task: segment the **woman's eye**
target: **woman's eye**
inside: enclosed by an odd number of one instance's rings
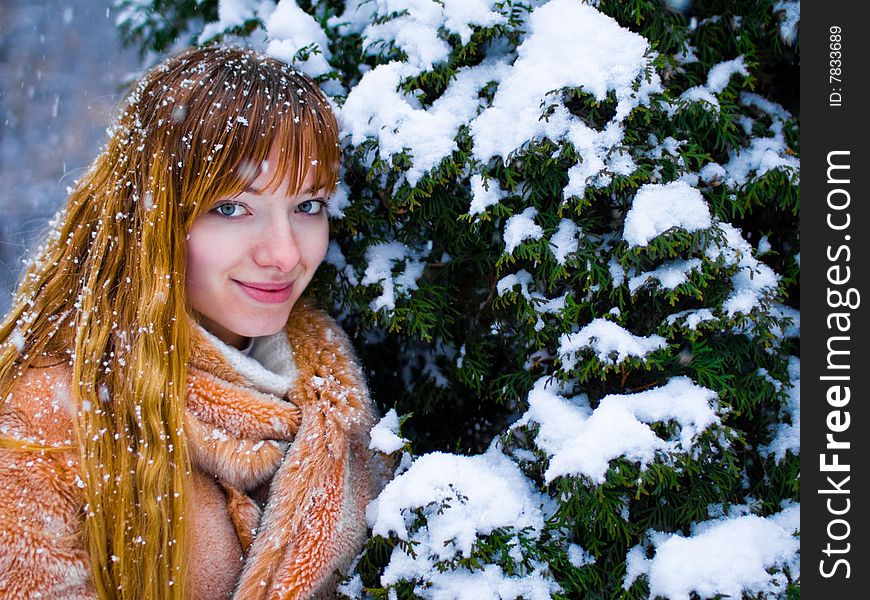
[[[226,217],[239,217],[245,215],[245,210],[244,206],[238,203],[230,202],[226,202],[215,207],[214,211],[221,216]]]
[[[298,205],[296,210],[301,213],[312,215],[320,214],[323,210],[326,204],[326,201],[321,199],[312,199],[301,203]]]

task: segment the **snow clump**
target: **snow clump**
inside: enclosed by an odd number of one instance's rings
[[[485,61],[479,65],[460,69],[447,89],[428,109],[423,108],[416,96],[399,91],[402,81],[421,73],[418,68],[406,63],[392,62],[378,66],[367,72],[349,94],[339,112],[343,135],[349,135],[351,145],[358,146],[370,137],[378,140],[378,155],[387,161],[394,154],[406,152],[411,160],[411,166],[405,174],[409,185],[416,185],[422,176],[435,167],[447,156],[458,149],[455,139],[460,127],[472,119],[479,109],[478,92],[487,82],[500,79],[507,69],[506,65]]]
[[[679,321],[690,330],[694,331],[697,330],[698,325],[704,322],[716,320],[715,316],[711,310],[706,307],[701,309],[691,309],[672,314],[667,317],[666,321],[670,326]]]
[[[453,0],[438,4],[429,0],[377,0],[377,15],[385,16],[406,9],[408,13],[364,29],[369,52],[393,43],[408,55],[407,62],[388,62],[365,73],[359,83],[350,91],[341,112],[341,123],[353,146],[369,138],[376,139],[382,160],[404,151],[411,159],[406,181],[412,186],[457,148],[455,140],[461,125],[469,124],[474,156],[484,165],[495,155],[506,159],[530,140],[547,139],[570,142],[584,159],[571,168],[564,196],[581,195],[588,182],[603,188],[615,173],[628,174],[636,168],[630,158],[617,150],[623,136],[622,122],[636,106],[649,105],[651,93],[663,90],[657,73],[644,77],[651,60],[648,41],[589,6],[570,0],[553,0],[534,9],[528,19],[527,35],[517,49],[516,57],[490,58],[475,66],[460,69],[442,95],[427,108],[416,97],[400,91],[401,84],[446,58],[450,48],[437,35],[438,27],[466,36],[470,26],[491,26],[504,22],[504,16],[494,11],[495,3],[481,0],[463,4]],[[576,87],[603,102],[612,91],[617,101],[614,118],[602,131],[595,130],[572,114],[553,91]],[[491,82],[498,86],[491,103],[481,98],[480,91]],[[471,213],[493,200],[474,187],[476,200]],[[542,111],[551,108],[546,119],[541,119]],[[565,57],[563,61],[552,61],[553,55]]]
[[[506,192],[502,190],[497,180],[491,179],[485,182],[479,173],[471,176],[470,182],[472,191],[472,199],[468,214],[475,215],[482,214],[487,208],[499,202],[502,198],[506,196]]]
[[[781,569],[788,567],[794,576],[799,554],[799,539],[794,534],[799,531],[800,505],[794,505],[769,518],[747,515],[704,522],[694,525],[691,536],[651,532],[651,538],[655,556],[648,560],[643,547],[637,546],[629,550],[624,588],[628,588],[640,575],[648,578],[650,590],[649,598],[664,597],[673,600],[689,600],[692,593],[704,598],[719,596],[739,598],[746,594],[770,594],[778,597],[783,595],[788,580]]]
[[[408,440],[399,436],[399,419],[395,409],[390,409],[371,430],[369,448],[387,454],[391,454],[403,448]]]
[[[713,260],[722,257],[726,265],[739,267],[732,277],[733,290],[722,304],[727,316],[732,317],[739,313],[747,314],[765,300],[769,299],[775,292],[780,279],[771,268],[754,257],[751,244],[743,238],[739,230],[728,223],[718,223],[719,228],[725,237],[725,243],[721,246],[713,244],[706,250],[707,257]]]
[[[363,30],[363,45],[368,52],[376,52],[382,45],[394,45],[407,54],[409,63],[422,70],[431,69],[436,63],[445,61],[449,57],[450,47],[438,33],[442,27],[448,32],[457,34],[464,45],[471,40],[472,26],[489,27],[507,22],[506,16],[492,10],[499,0],[386,0],[374,0],[378,15],[387,15],[401,13],[397,17],[380,23],[373,22]]]
[[[472,572],[465,567],[441,572],[436,563],[471,556],[478,539],[500,529],[508,528],[518,532],[528,527],[527,534],[536,537],[542,530],[550,501],[538,492],[517,466],[493,446],[484,455],[464,456],[436,452],[419,457],[407,470],[389,483],[383,491],[367,508],[367,519],[374,535],[387,537],[392,534],[413,545],[413,555],[406,553],[402,543],[394,547],[390,561],[381,578],[381,585],[391,585],[403,580],[430,582],[425,586],[418,586],[414,592],[424,598],[511,598],[518,597],[546,599],[559,589],[550,577],[536,567],[526,575],[508,576],[496,565],[489,565],[482,571]],[[419,524],[421,514],[427,523],[422,528]]]
[[[428,255],[428,251],[416,251],[399,242],[390,242],[371,246],[366,251],[367,266],[360,284],[367,285],[380,284],[382,288],[382,294],[370,303],[371,309],[376,312],[383,307],[391,311],[395,309],[397,295],[405,295],[409,292],[417,289],[417,280],[421,277],[424,267],[423,259]],[[405,262],[405,270],[397,276],[393,276],[392,269],[395,264]]]
[[[709,208],[700,191],[679,180],[666,184],[646,184],[639,189],[625,218],[623,238],[627,241],[630,247],[645,246],[656,237],[673,228],[681,228],[691,233],[700,230],[708,228],[713,224]]]
[[[712,110],[718,112],[721,106],[715,94],[721,93],[727,86],[731,78],[735,74],[750,75],[743,60],[743,56],[714,65],[710,70],[706,84],[691,88],[682,93],[679,99],[690,102],[706,102]]]
[[[610,461],[621,458],[639,462],[643,466],[650,464],[658,455],[688,451],[701,433],[720,421],[715,413],[717,395],[713,391],[695,384],[687,377],[675,377],[663,386],[634,394],[605,396],[593,411],[585,396],[569,399],[562,397],[544,378],[538,379],[528,397],[529,409],[511,429],[534,423],[539,425],[534,444],[549,455],[549,465],[543,476],[548,483],[561,476],[585,477],[597,484],[604,484]],[[674,420],[680,427],[674,439],[665,440],[657,436],[648,424]]]
[[[332,57],[329,47],[329,41],[326,33],[313,17],[301,9],[295,0],[281,0],[265,21],[265,30],[270,40],[266,49],[267,53],[289,64],[294,64],[311,76],[316,77],[329,73],[332,69],[328,61]],[[319,52],[310,52],[306,60],[296,60],[297,53],[304,48],[311,50],[315,47]]]
[[[795,181],[799,181],[800,161],[788,147],[785,138],[785,123],[790,117],[789,113],[781,106],[753,93],[743,92],[739,98],[745,106],[752,106],[768,114],[772,120],[770,128],[772,137],[752,137],[749,147],[732,151],[728,162],[724,166],[727,175],[726,184],[737,187],[745,185],[753,178],[757,178],[772,170],[781,170]]]
[[[562,218],[558,228],[551,238],[549,244],[551,249],[558,264],[565,265],[569,255],[577,251],[579,244],[579,239],[582,235],[581,229],[570,219]]]
[[[688,281],[689,274],[694,271],[700,270],[702,264],[700,259],[694,258],[692,259],[677,261],[671,261],[663,265],[652,271],[645,272],[630,279],[628,283],[629,289],[632,294],[651,279],[657,280],[664,289],[674,289],[678,286]]]
[[[798,36],[798,27],[800,20],[800,0],[779,0],[774,3],[773,7],[775,12],[783,11],[780,18],[780,33],[781,37],[786,44],[793,44]]]
[[[534,222],[534,218],[537,214],[537,210],[533,207],[528,207],[521,213],[510,217],[507,221],[504,228],[505,253],[510,254],[524,241],[528,239],[537,240],[543,236],[543,229]]]
[[[294,0],[280,0],[277,4],[260,0],[221,0],[218,4],[218,21],[206,24],[198,37],[198,43],[202,44],[233,29],[241,27],[250,22],[261,21],[265,29],[256,32],[256,36],[265,40],[267,53],[299,69],[313,77],[318,77],[329,73],[332,69],[328,62],[331,57],[326,33],[314,18],[302,10]],[[315,50],[318,52],[311,51],[306,59],[297,58],[297,53],[303,49]],[[329,85],[324,85],[325,91],[337,92],[339,89],[329,89]]]
[[[618,364],[623,362],[631,356],[643,357],[652,352],[667,347],[666,339],[657,335],[645,336],[635,336],[617,324],[602,318],[596,318],[577,333],[562,334],[559,339],[558,354],[566,371],[573,369],[577,361],[577,354],[584,349],[588,348],[594,351],[599,361],[606,364]]]

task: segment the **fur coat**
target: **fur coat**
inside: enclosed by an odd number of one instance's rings
[[[225,598],[274,600],[333,596],[336,572],[347,567],[365,540],[365,507],[375,494],[383,473],[368,447],[368,436],[374,417],[363,376],[344,333],[324,313],[299,305],[291,315],[285,332],[256,340],[250,356],[229,347],[199,328],[194,332],[188,381],[185,427],[193,468],[187,514],[191,553],[188,571],[189,597],[198,600]],[[75,452],[45,452],[0,449],[0,598],[91,599],[95,597],[81,535],[83,499]],[[30,368],[0,410],[0,434],[48,445],[72,445],[73,437],[69,388],[71,367]]]

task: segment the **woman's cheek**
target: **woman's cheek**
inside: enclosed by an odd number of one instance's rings
[[[305,253],[309,266],[316,269],[324,259],[328,250],[329,238],[329,231],[328,222],[324,219],[323,223],[318,223],[313,227],[306,227],[302,236],[303,252]]]
[[[328,250],[329,242],[329,227],[327,222],[323,227],[323,229],[320,240],[321,244],[321,248],[320,259],[321,263],[325,258],[326,254]]]

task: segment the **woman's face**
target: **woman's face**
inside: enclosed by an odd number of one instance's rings
[[[226,343],[241,349],[249,338],[273,334],[283,329],[293,306],[309,283],[325,256],[328,244],[328,227],[325,190],[312,190],[313,168],[308,174],[299,194],[287,195],[289,182],[284,180],[277,189],[268,186],[272,175],[264,170],[243,194],[215,202],[209,211],[198,218],[191,227],[187,240],[186,292],[188,305],[199,314],[201,325]]]

